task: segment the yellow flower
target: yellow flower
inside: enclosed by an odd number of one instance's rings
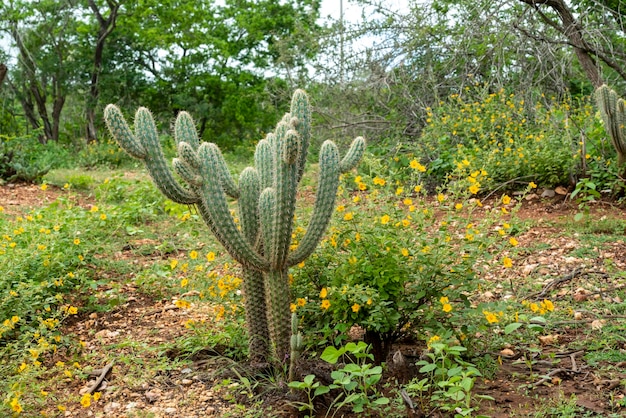
[[[407,227],[411,224],[410,220],[406,219],[403,219],[402,222],[402,226]]]
[[[361,199],[361,197],[357,195],[355,196],[354,196],[352,200],[353,200],[354,203],[358,203]]]
[[[448,297],[444,296],[442,296],[439,301],[440,301],[441,304],[445,304],[449,303],[449,301]]]
[[[189,253],[189,257],[193,260],[197,259],[198,255],[197,251],[193,250]]]
[[[410,167],[420,172],[424,172],[426,171],[426,167],[418,162],[417,160],[412,160],[410,163]]]
[[[210,262],[214,261],[215,259],[215,253],[213,252],[209,252],[206,256],[207,261]]]
[[[461,210],[463,208],[463,204],[461,203],[456,203],[455,205],[455,209],[457,210]]]
[[[178,264],[178,260],[174,259],[173,258],[170,262],[170,267],[172,270],[175,269]]]
[[[18,398],[16,397],[12,399],[10,403],[11,408],[14,412],[18,414],[22,412],[23,409],[22,408]]]
[[[297,308],[296,304],[292,303],[290,303],[290,310],[293,314],[295,312]]]
[[[378,177],[375,177],[373,180],[374,185],[385,186],[386,182],[387,181],[383,179]]]
[[[409,255],[409,252],[407,248],[402,248],[401,250],[401,254],[406,257],[410,256]]]
[[[395,194],[398,196],[402,194],[404,191],[405,190],[401,187],[398,187],[396,190]]]
[[[541,307],[545,310],[550,312],[554,311],[554,305],[550,300],[544,299],[545,300],[541,302]]]
[[[297,298],[296,301],[297,306],[302,307],[306,305],[306,299],[302,298]]]
[[[69,189],[70,187],[69,183],[65,183],[63,187],[65,189]]]
[[[421,191],[422,187],[421,185],[416,185],[414,188],[414,192],[419,193]]]
[[[325,310],[329,308],[330,306],[331,305],[329,300],[327,299],[323,299],[321,303],[321,308]]]
[[[406,198],[403,200],[403,204],[407,206],[409,206],[413,204],[413,203],[412,199],[408,198]]]
[[[0,213],[4,212],[5,210],[3,206],[0,206]]]
[[[354,313],[357,313],[360,309],[360,305],[356,303],[354,303],[351,308]]]
[[[187,286],[189,282],[187,278],[183,278],[181,281],[180,286],[183,288]]]
[[[358,183],[358,186],[359,190],[364,191],[367,189],[367,185],[366,184],[361,182],[362,183]]]
[[[46,191],[48,187],[47,184],[45,184],[45,183],[41,185],[41,190],[45,191],[45,189]]]
[[[337,206],[336,210],[337,212],[341,212],[345,211],[345,207],[344,205],[341,205]]]
[[[391,218],[387,215],[383,215],[385,216],[382,216],[380,220],[382,222],[380,223],[384,225],[388,223],[389,223],[390,219]]]
[[[536,312],[540,310],[539,305],[538,307],[537,303],[532,303],[529,305],[529,309],[533,312]]]
[[[175,306],[176,306],[181,309],[186,309],[190,307],[190,303],[188,301],[181,299],[177,299],[175,302]]]
[[[61,405],[57,405],[58,410],[62,412],[66,411],[67,408],[65,406]]]
[[[483,314],[484,314],[486,319],[490,324],[493,323],[498,323],[499,321],[499,320],[496,314],[485,310],[483,310]]]
[[[447,313],[451,311],[452,311],[453,308],[452,308],[451,304],[447,303],[442,305],[442,310]]]
[[[349,221],[353,219],[353,213],[351,212],[349,212],[345,214],[343,218],[345,221]]]
[[[97,392],[93,393],[93,400],[96,402],[100,399],[102,394],[100,393],[102,392]]]
[[[95,206],[95,205],[91,207],[90,212],[97,212],[99,210],[98,206]]]
[[[75,238],[73,242],[75,245],[79,245],[81,241],[80,240],[79,238]]]
[[[71,306],[68,309],[68,314],[73,315],[77,314],[78,310],[77,307]]]
[[[68,378],[71,378],[72,376],[72,372],[68,370],[65,370],[64,373]]]
[[[537,188],[537,185],[533,182],[531,182],[527,185],[532,189]]]
[[[80,401],[81,404],[83,408],[88,408],[91,404],[91,394],[89,393],[85,393],[82,397]]]
[[[368,298],[368,300],[366,302],[367,305],[372,305],[373,302],[371,298]]]
[[[19,322],[20,319],[19,316],[12,316],[11,321],[14,324],[18,322]]]
[[[430,350],[431,345],[436,342],[441,340],[441,338],[439,336],[435,335],[429,339],[427,343],[427,348],[429,348]]]
[[[506,256],[503,260],[503,264],[505,268],[511,268],[513,265],[511,258],[507,257]]]
[[[443,202],[446,198],[446,196],[444,194],[440,193],[437,195],[437,199],[439,203],[443,203]]]
[[[479,187],[477,185],[473,184],[473,185],[469,187],[469,189],[470,193],[475,194],[477,194],[479,190]]]
[[[511,199],[508,195],[504,195],[502,198],[502,203],[505,205],[507,205],[511,203]]]
[[[513,237],[512,236],[509,240],[509,242],[512,246],[516,246],[520,243]]]
[[[325,287],[321,289],[319,296],[322,299],[326,298],[328,294],[327,287],[326,289]]]

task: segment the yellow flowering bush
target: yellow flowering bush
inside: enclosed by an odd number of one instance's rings
[[[353,215],[338,219],[329,231],[319,250],[301,267],[294,270],[293,298],[305,298],[309,303],[303,306],[292,305],[292,310],[301,316],[308,337],[317,344],[340,344],[350,328],[356,325],[364,329],[366,342],[373,345],[372,351],[378,362],[384,360],[391,343],[402,336],[427,329],[438,330],[443,324],[462,333],[461,326],[467,325],[462,313],[469,309],[468,295],[475,291],[480,273],[477,261],[494,257],[494,263],[498,263],[502,253],[512,261],[514,247],[510,241],[511,226],[502,217],[510,217],[499,210],[482,215],[475,222],[467,223],[467,217],[480,207],[467,200],[445,197],[432,202],[406,187],[398,194],[398,186],[368,191],[345,192],[340,203],[340,212]],[[383,187],[390,181],[376,176],[372,187]],[[509,228],[499,233],[504,222]],[[354,181],[347,177],[346,184]]]

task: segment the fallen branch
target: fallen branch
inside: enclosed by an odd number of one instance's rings
[[[87,389],[86,393],[93,394],[100,386],[106,377],[110,372],[111,371],[114,364],[115,363],[111,362],[101,369],[101,372],[99,376],[93,384]]]

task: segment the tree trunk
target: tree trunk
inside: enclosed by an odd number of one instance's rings
[[[573,47],[576,55],[589,80],[596,90],[603,82],[599,68],[594,57],[597,53],[586,41],[584,37],[584,29],[580,23],[576,19],[571,11],[563,0],[519,0],[532,6],[539,14],[545,23],[561,32],[568,40]],[[545,5],[553,9],[560,17],[562,25],[559,25],[541,12],[539,5]],[[612,64],[604,60],[609,65],[613,68]]]
[[[2,87],[2,85],[5,77],[7,73],[7,68],[5,64],[1,64],[0,62],[0,90]]]
[[[90,85],[90,93],[86,105],[86,117],[87,121],[86,132],[86,138],[87,142],[93,142],[97,141],[97,131],[95,122],[96,116],[96,112],[99,96],[99,76],[102,70],[102,60],[106,37],[107,38],[115,27],[120,3],[112,0],[106,0],[109,7],[109,16],[105,19],[100,12],[94,0],[87,1],[99,24],[98,36],[94,53],[94,64],[91,76]]]

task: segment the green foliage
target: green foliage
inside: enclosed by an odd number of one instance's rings
[[[472,364],[462,359],[462,355],[466,350],[464,346],[456,345],[453,341],[434,335],[428,342],[427,360],[420,360],[415,364],[420,367],[419,372],[428,376],[422,379],[416,378],[406,386],[407,393],[419,397],[423,410],[429,410],[431,404],[437,406],[441,411],[455,412],[455,417],[470,416],[477,409],[471,405],[472,391],[476,378],[482,376],[478,369]]]
[[[65,167],[67,163],[68,152],[56,144],[42,144],[37,140],[36,135],[17,137],[11,137],[0,135],[0,181],[11,182],[40,182],[44,175],[52,168],[61,167]]]
[[[535,182],[544,186],[569,185],[583,156],[579,138],[596,127],[589,99],[583,99],[579,102],[549,100],[532,104],[525,102],[521,95],[507,94],[503,88],[494,94],[477,88],[462,95],[455,94],[432,109],[427,109],[427,123],[416,149],[416,154],[423,155],[423,160],[429,162],[429,175],[435,178],[438,184],[446,183],[452,187],[469,187],[465,180],[471,172],[479,169],[487,173],[479,185],[479,191],[489,191],[508,181],[514,187],[514,181]]]
[[[372,409],[389,403],[389,399],[383,396],[375,389],[382,376],[382,366],[372,366],[373,355],[368,353],[369,347],[363,342],[351,342],[339,348],[330,346],[326,348],[319,358],[334,365],[344,356],[350,357],[353,361],[330,373],[334,383],[327,386],[322,385],[318,382],[314,382],[315,375],[307,375],[302,382],[298,381],[290,382],[289,387],[304,391],[307,396],[307,402],[295,402],[301,411],[309,411],[312,415],[315,411],[313,401],[315,397],[330,393],[335,396],[328,408],[326,416],[333,412],[331,416],[334,417],[340,409],[349,405],[355,413],[371,412]]]
[[[492,255],[514,245],[507,241],[512,230],[508,213],[516,202],[507,196],[501,207],[473,222],[467,221],[479,207],[480,201],[440,194],[435,202],[428,201],[421,192],[407,191],[402,187],[389,188],[387,181],[379,177],[369,180],[361,176],[346,178],[344,189],[355,188],[360,191],[343,194],[343,203],[337,209],[343,219],[331,228],[330,236],[322,242],[319,250],[294,273],[294,308],[301,317],[306,330],[305,340],[316,345],[341,344],[350,328],[355,324],[366,330],[365,339],[372,344],[377,363],[385,361],[390,345],[398,338],[442,326],[454,328],[458,334],[470,334],[472,325],[461,319],[470,306],[467,296],[477,288],[481,272],[476,260],[492,260]],[[506,267],[508,257],[504,252],[502,261]],[[426,168],[413,164],[417,172]],[[296,228],[296,239],[302,231]]]

